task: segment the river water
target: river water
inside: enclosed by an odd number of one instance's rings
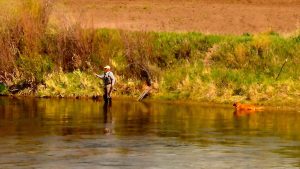
[[[78,169],[87,168],[121,168],[136,169],[145,168],[152,169],[161,168],[165,169],[188,168],[300,168],[300,112],[294,111],[267,111],[248,114],[236,114],[231,107],[202,104],[182,104],[151,102],[138,102],[126,100],[115,100],[111,106],[91,100],[15,98],[0,97],[0,169],[15,168],[61,169],[72,168]]]

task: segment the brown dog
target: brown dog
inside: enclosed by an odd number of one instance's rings
[[[232,105],[235,107],[236,111],[247,111],[251,112],[255,111],[259,111],[263,110],[263,107],[259,107],[254,105],[247,104],[243,104],[238,102],[236,102]]]

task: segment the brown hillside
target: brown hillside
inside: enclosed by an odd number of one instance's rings
[[[70,20],[70,18],[74,18],[82,24],[87,26],[128,29],[133,30],[175,31],[198,31],[206,33],[220,33],[225,34],[229,33],[238,34],[249,32],[253,33],[271,30],[282,33],[292,32],[300,28],[300,0],[185,0],[96,0],[57,0],[54,10],[54,15],[60,18],[63,14],[66,20]]]

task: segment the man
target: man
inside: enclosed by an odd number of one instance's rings
[[[109,67],[108,65],[104,67],[104,73],[101,75],[95,74],[97,77],[102,79],[103,80],[104,88],[104,93],[103,97],[105,102],[111,102],[111,94],[113,90],[113,85],[114,87],[115,81],[116,81],[114,76],[112,72],[110,70],[110,65]]]

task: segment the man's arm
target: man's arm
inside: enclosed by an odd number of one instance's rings
[[[103,79],[104,78],[104,74],[100,75],[99,75],[95,73],[93,74],[99,78]]]
[[[111,81],[112,85],[113,87],[116,81],[114,76],[112,72],[110,72],[109,75],[111,79],[112,83]]]

